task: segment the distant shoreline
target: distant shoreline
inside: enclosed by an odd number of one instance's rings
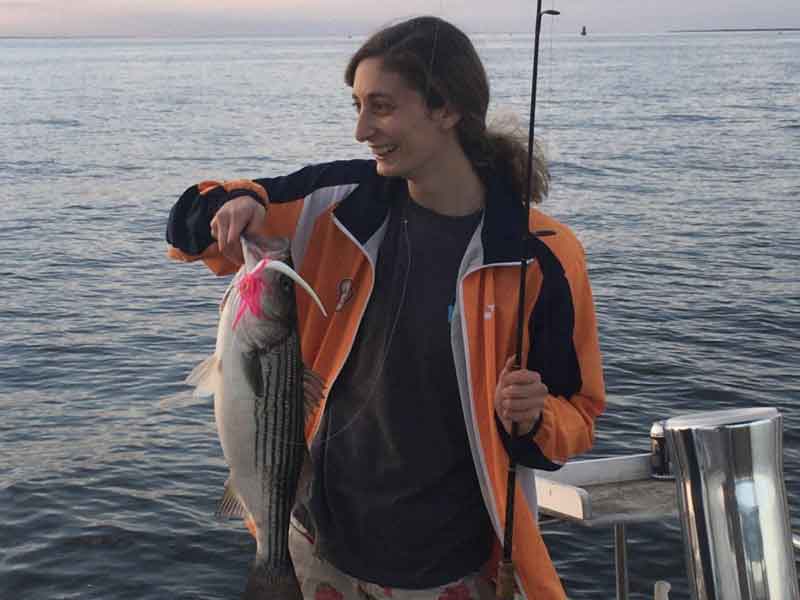
[[[800,27],[795,28],[791,27],[787,28],[727,28],[705,29],[690,29],[670,30],[669,33],[708,33],[731,32],[782,32],[786,31],[789,32],[800,31]]]

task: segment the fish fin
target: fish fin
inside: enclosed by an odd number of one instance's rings
[[[185,380],[186,384],[194,386],[201,392],[214,393],[214,381],[220,370],[220,362],[215,353],[203,361],[192,370]]]
[[[239,517],[244,518],[250,515],[242,504],[229,479],[225,483],[223,494],[218,502],[215,513],[215,517],[220,520],[227,518]]]
[[[307,422],[310,417],[319,407],[323,398],[326,393],[326,386],[322,377],[310,368],[304,366],[303,373],[304,409]]]
[[[301,588],[291,561],[289,561],[286,568],[269,567],[264,563],[254,565],[248,577],[245,589],[241,596],[241,600],[260,600],[266,598],[279,598],[287,600],[303,600]]]

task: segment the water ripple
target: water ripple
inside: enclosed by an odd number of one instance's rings
[[[160,599],[229,598],[239,594],[255,547],[240,522],[217,523],[211,518],[227,472],[215,433],[211,401],[193,395],[182,380],[212,349],[219,301],[227,281],[208,274],[201,265],[170,264],[164,257],[164,220],[173,200],[193,181],[279,174],[313,161],[366,154],[352,139],[350,95],[340,82],[341,59],[356,46],[352,39],[283,40],[78,40],[2,41],[6,111],[0,124],[0,182],[7,184],[0,224],[0,277],[5,285],[0,320],[0,454],[0,540],[0,598]],[[606,36],[591,43],[557,37],[536,123],[552,161],[553,191],[543,208],[573,227],[587,251],[604,357],[609,407],[598,421],[594,457],[647,451],[649,425],[656,419],[695,410],[756,405],[779,407],[784,417],[784,457],[792,523],[800,530],[800,417],[797,413],[800,312],[799,157],[794,143],[800,118],[785,49],[774,36]],[[561,525],[547,528],[545,538],[573,600],[613,597],[612,532]],[[630,527],[632,599],[652,598],[652,581],[668,578],[678,598],[688,596],[678,522]],[[482,36],[478,44],[492,78],[493,108],[526,114],[529,80],[527,38]]]

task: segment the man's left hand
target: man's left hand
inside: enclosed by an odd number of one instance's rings
[[[511,434],[513,421],[518,423],[518,437],[530,433],[540,416],[548,393],[548,387],[541,382],[541,378],[538,372],[517,368],[516,363],[516,356],[511,356],[507,360],[505,365],[499,376],[496,388],[494,405],[497,414],[507,432]]]

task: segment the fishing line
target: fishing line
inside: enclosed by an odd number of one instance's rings
[[[326,433],[325,439],[320,441],[319,443],[327,443],[342,434],[354,424],[370,404],[379,383],[386,364],[401,312],[405,304],[412,263],[412,256],[410,239],[408,231],[407,207],[411,197],[406,196],[401,215],[402,237],[406,250],[407,265],[405,270],[400,298],[385,345],[379,368],[373,377],[372,384],[366,399],[345,424],[337,431],[333,433]],[[318,443],[316,437],[311,446]]]
[[[549,105],[551,101],[552,97],[553,65],[554,61],[553,40],[553,31],[555,19],[548,19],[548,28],[549,45],[548,54],[546,62],[547,68],[547,72],[545,78],[545,104]],[[551,0],[551,10],[555,10],[555,0]]]
[[[384,349],[379,367],[373,378],[372,386],[363,403],[353,414],[347,423],[333,433],[326,433],[324,443],[328,442],[342,434],[353,425],[371,403],[385,367],[400,315],[405,304],[410,273],[412,265],[412,256],[410,238],[408,231],[408,219],[407,214],[408,204],[412,201],[407,192],[400,212],[401,219],[402,239],[405,243],[407,261],[400,298]],[[440,25],[437,21],[434,26],[434,34],[428,71],[426,75],[426,87],[425,98],[426,104],[430,105],[430,92],[433,85],[433,69],[438,48],[439,34]],[[443,1],[440,1],[440,9],[443,8]],[[316,439],[312,442],[312,446],[316,443]]]

